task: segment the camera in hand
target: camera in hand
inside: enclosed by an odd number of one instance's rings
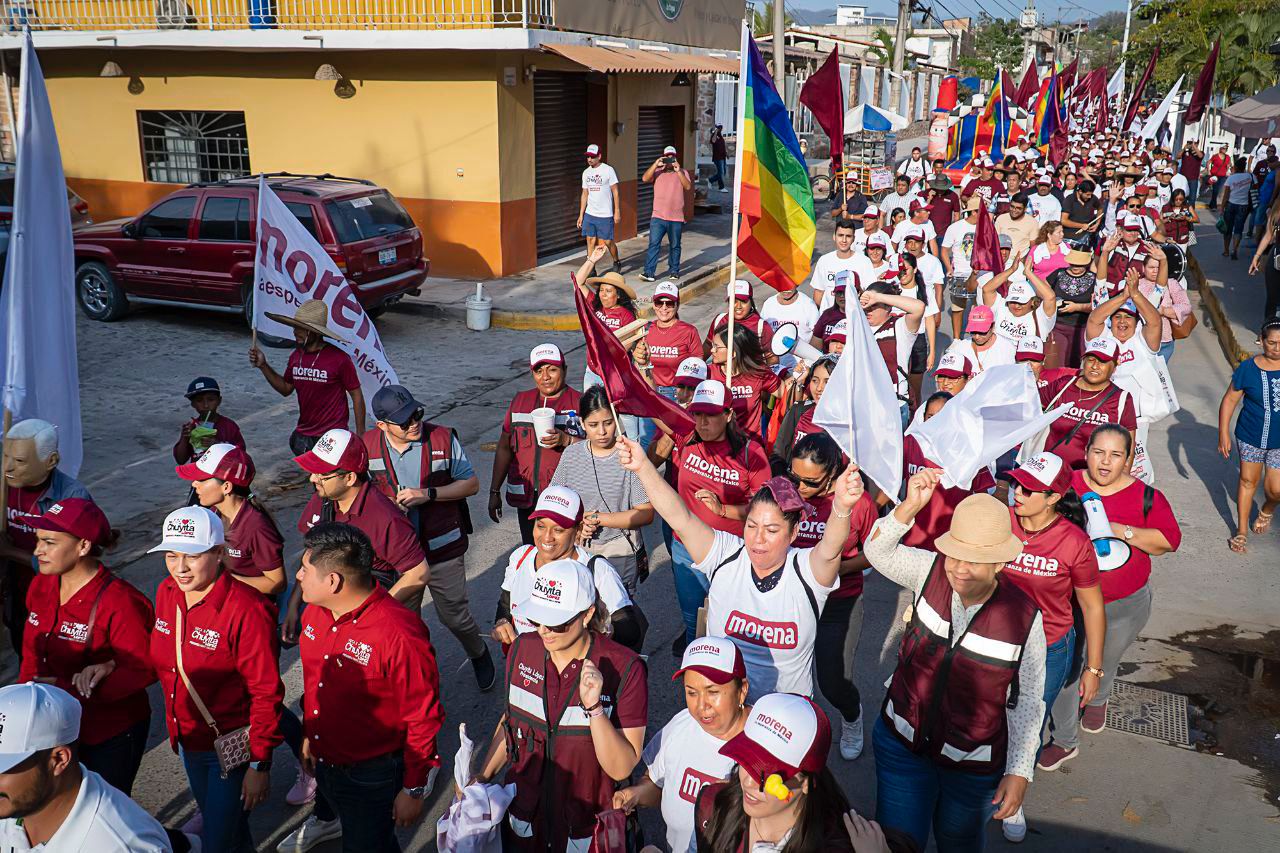
[[[669,170],[674,168],[676,164],[676,157],[668,155],[663,157],[663,162],[668,169]]]

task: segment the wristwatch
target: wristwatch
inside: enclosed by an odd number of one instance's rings
[[[437,499],[437,489],[434,487],[428,487],[427,492],[428,502],[435,502]]]
[[[1090,673],[1094,675],[1099,679],[1103,678],[1105,673],[1103,669],[1091,667],[1087,665],[1084,668],[1085,671]]]
[[[1134,531],[1131,525],[1126,525],[1124,531],[1124,538],[1127,542],[1132,539],[1134,535]]]
[[[262,772],[269,772],[271,767],[271,759],[264,759],[266,760],[252,761],[249,764],[250,769]]]
[[[429,785],[423,785],[412,788],[403,788],[402,791],[410,797],[414,799],[421,800],[425,799],[430,790]]]

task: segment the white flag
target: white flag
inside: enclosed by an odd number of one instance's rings
[[[1124,85],[1125,65],[1123,61],[1108,82],[1105,95],[1108,100],[1120,96],[1123,92]]]
[[[900,404],[895,388],[859,300],[852,293],[847,300],[848,342],[833,371],[812,417],[814,423],[825,430],[875,484],[893,501],[897,503],[902,476],[903,439]]]
[[[1024,364],[990,366],[969,381],[963,390],[945,404],[940,411],[927,421],[919,420],[910,425],[906,433],[915,437],[925,455],[943,468],[942,487],[947,488],[969,488],[978,469],[993,462],[1006,452],[1044,429],[1071,407],[1069,403],[1043,414],[1034,376]]]
[[[1172,104],[1182,84],[1184,77],[1180,76],[1161,102],[1148,118],[1141,130],[1140,135],[1142,139],[1156,139],[1161,128],[1166,120]]]
[[[266,316],[270,312],[291,317],[304,301],[322,299],[329,307],[329,327],[343,336],[334,344],[350,355],[358,373],[366,405],[371,406],[374,394],[385,386],[399,382],[386,354],[376,329],[347,280],[327,253],[267,184],[265,178],[260,177],[256,244],[253,325],[260,332],[292,340],[293,329]]]
[[[24,35],[18,115],[17,162],[12,225],[0,312],[0,352],[5,353],[3,403],[15,422],[27,418],[40,418],[54,424],[59,430],[59,469],[73,477],[78,474],[83,456],[75,322],[74,254],[69,206],[59,147],[41,68],[28,30]]]

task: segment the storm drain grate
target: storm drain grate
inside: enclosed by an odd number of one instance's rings
[[[1113,681],[1107,708],[1106,728],[1132,733],[1170,742],[1182,746],[1190,746],[1187,699],[1184,695],[1142,687],[1117,679]]]

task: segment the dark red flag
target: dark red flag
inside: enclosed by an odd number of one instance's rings
[[[1015,103],[1015,96],[1018,89],[1008,71],[1002,68],[1000,71],[1000,78],[1001,90],[1004,96],[1009,103]]]
[[[1030,109],[1034,99],[1039,95],[1040,85],[1034,62],[1030,63],[1014,96],[1014,102],[1023,109]]]
[[[1184,118],[1184,123],[1193,123],[1199,121],[1208,104],[1212,90],[1220,46],[1220,37],[1215,43],[1194,88],[1190,104]]]
[[[971,266],[974,270],[995,273],[1000,273],[1006,268],[1000,251],[999,238],[994,222],[985,205],[980,205],[979,213],[971,256]]]
[[[1142,96],[1153,74],[1159,55],[1159,45],[1157,44],[1154,49],[1147,67],[1132,93],[1125,111],[1120,128],[1121,133],[1127,132],[1138,111]]]
[[[662,421],[678,436],[686,436],[694,430],[694,420],[686,411],[660,394],[647,383],[636,368],[629,354],[617,336],[606,327],[589,304],[581,289],[575,282],[574,289],[577,312],[586,342],[588,366],[601,377],[609,397],[618,412]]]
[[[1078,56],[1062,70],[1059,76],[1062,91],[1066,93],[1071,91],[1075,83],[1078,67]]]
[[[831,154],[837,164],[841,161],[843,150],[845,101],[839,69],[838,51],[834,49],[818,69],[804,82],[799,95],[799,101],[810,110],[819,126],[828,134],[831,144]]]

